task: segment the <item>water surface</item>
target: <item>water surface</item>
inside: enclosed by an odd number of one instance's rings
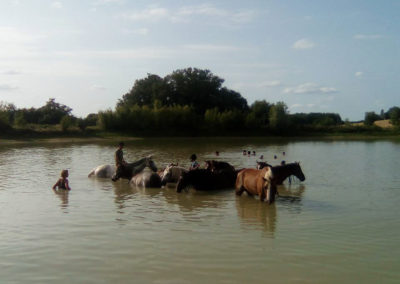
[[[94,166],[113,162],[114,144],[69,144],[6,146],[0,147],[0,246],[1,250],[0,271],[2,283],[245,283],[398,283],[400,276],[400,228],[399,224],[400,156],[400,144],[391,141],[363,142],[294,141],[258,139],[146,139],[127,143],[125,159],[131,161],[152,153],[159,168],[171,162],[189,167],[189,155],[196,153],[200,163],[207,159],[225,160],[238,168],[255,166],[256,159],[263,154],[266,161],[276,165],[283,159],[287,161],[300,161],[307,180],[301,184],[298,180],[290,185],[286,182],[279,190],[280,196],[275,204],[270,206],[246,195],[237,198],[232,189],[213,192],[197,192],[193,190],[177,194],[173,188],[159,189],[132,188],[126,181],[113,182],[109,180],[88,178],[87,175]],[[51,188],[64,168],[69,169],[71,192],[53,192]],[[255,151],[258,155],[249,157],[241,155],[243,149]],[[215,157],[215,151],[219,151],[221,156]]]

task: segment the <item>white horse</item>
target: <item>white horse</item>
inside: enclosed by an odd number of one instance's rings
[[[135,186],[135,187],[152,188],[160,188],[161,186],[161,179],[158,173],[157,173],[153,171],[149,168],[145,168],[145,169],[131,178],[129,184]]]
[[[110,178],[115,174],[116,170],[116,166],[107,164],[103,165],[96,167],[88,174],[88,177],[92,177],[92,176],[100,178]]]
[[[167,166],[161,176],[162,177],[161,181],[161,185],[164,186],[168,183],[177,183],[182,175],[182,173],[186,173],[188,170],[182,167],[177,166],[172,164],[171,164]]]

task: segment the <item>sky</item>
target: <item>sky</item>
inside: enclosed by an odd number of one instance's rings
[[[366,111],[378,112],[400,105],[400,1],[338,0],[245,1],[227,0],[212,1],[72,0],[0,0],[0,101],[15,104],[18,108],[43,106],[50,97],[72,108],[74,115],[84,117],[88,114],[114,108],[118,100],[131,89],[135,81],[146,77],[148,73],[164,77],[176,70],[191,67],[210,70],[213,74],[225,80],[224,86],[240,93],[250,104],[257,100],[265,100],[271,103],[286,102],[290,113],[329,112],[339,113],[343,120],[362,120]]]

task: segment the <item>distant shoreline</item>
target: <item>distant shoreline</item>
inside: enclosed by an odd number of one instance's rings
[[[255,140],[264,139],[277,140],[310,141],[337,141],[384,140],[400,140],[400,135],[392,133],[385,133],[372,133],[368,134],[364,133],[343,133],[345,134],[332,133],[318,134],[314,133],[301,135],[287,136],[272,135],[242,136],[233,135],[217,136],[212,136],[208,135],[200,136],[132,136],[128,135],[126,136],[115,133],[102,133],[102,135],[73,134],[69,135],[64,133],[59,135],[55,134],[49,135],[44,135],[37,133],[31,137],[12,135],[0,137],[0,145],[42,144],[53,144],[106,143],[111,143],[119,141],[136,141],[149,139],[163,139],[167,140],[176,139],[213,139],[217,140],[224,139],[234,139]]]

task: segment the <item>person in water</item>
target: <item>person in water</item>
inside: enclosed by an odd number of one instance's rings
[[[189,170],[195,170],[199,168],[200,166],[201,165],[197,162],[197,158],[196,154],[192,154],[190,157],[191,162]]]
[[[71,190],[71,189],[69,185],[68,179],[67,179],[69,175],[68,170],[62,170],[60,176],[61,174],[61,176],[53,186],[52,189],[55,190],[56,188],[61,189]]]
[[[116,167],[124,166],[126,165],[126,161],[124,160],[123,155],[124,142],[120,142],[118,146],[118,148],[115,153],[115,159]]]

